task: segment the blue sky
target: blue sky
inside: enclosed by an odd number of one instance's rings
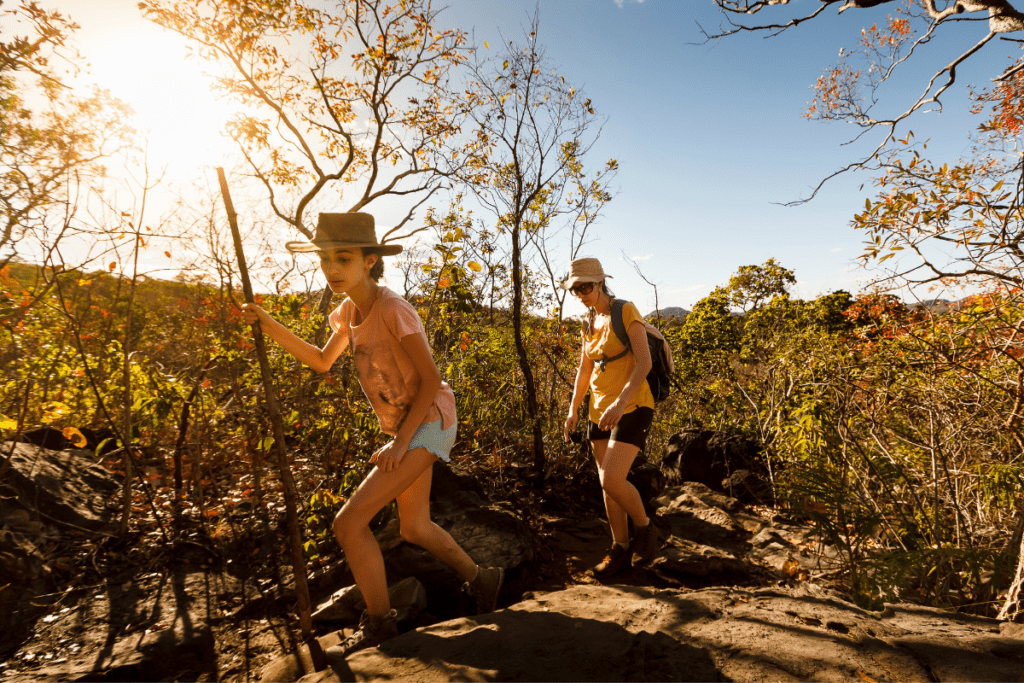
[[[654,307],[654,293],[620,258],[624,250],[658,286],[661,306],[690,306],[742,266],[774,258],[797,273],[796,295],[810,297],[838,289],[860,290],[871,277],[855,264],[862,238],[848,223],[873,192],[869,173],[848,174],[830,183],[813,202],[793,208],[778,205],[804,196],[824,177],[870,148],[866,145],[842,146],[856,131],[848,125],[810,122],[801,116],[818,74],[836,61],[840,48],[855,49],[862,27],[884,19],[894,6],[836,14],[834,10],[775,39],[746,34],[703,45],[698,23],[713,30],[723,19],[710,0],[540,0],[540,39],[552,61],[566,78],[582,87],[606,122],[590,163],[596,165],[614,156],[622,167],[615,182],[617,192],[586,251],[603,260],[618,295],[636,302],[645,313]],[[985,86],[1015,51],[1013,44],[996,41],[958,71],[958,82],[944,99],[944,112],[916,115],[909,125],[919,139],[930,138],[929,155],[939,161],[954,161],[969,151],[968,131],[980,121],[967,115],[966,85]],[[127,34],[153,37],[155,28],[140,19],[134,0],[78,0],[47,3],[64,9],[82,24],[80,42],[85,53]],[[478,44],[497,45],[501,35],[518,39],[536,0],[450,0],[442,21],[472,31]],[[934,41],[909,63],[893,97],[915,97],[937,65],[948,61],[986,34],[983,21]],[[171,74],[162,79],[123,78],[122,88],[152,87],[155,79],[168,102],[162,110],[199,99],[176,92]],[[794,0],[782,12],[809,12],[820,4],[815,0]],[[95,68],[111,70],[124,58],[110,55]],[[781,17],[769,8],[754,17],[764,20]],[[189,114],[171,111],[173,121]]]

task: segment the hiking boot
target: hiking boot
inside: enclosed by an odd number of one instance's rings
[[[484,614],[493,611],[496,607],[498,595],[504,579],[504,569],[499,567],[479,568],[477,576],[472,582],[466,582],[463,586],[463,590],[475,598],[478,614]]]
[[[598,578],[607,578],[629,567],[630,563],[631,554],[628,549],[624,548],[618,544],[613,544],[611,548],[602,561],[591,570],[593,575]]]
[[[338,644],[330,647],[324,651],[329,660],[342,661],[351,654],[359,650],[379,645],[389,639],[398,635],[396,610],[392,609],[388,614],[379,619],[374,619],[365,610],[361,616],[358,630],[353,634]]]
[[[633,562],[634,565],[646,564],[653,560],[657,555],[659,547],[659,534],[657,529],[654,524],[653,519],[649,518],[649,522],[647,526],[634,528],[634,537],[630,544],[630,555],[638,556],[638,560]]]

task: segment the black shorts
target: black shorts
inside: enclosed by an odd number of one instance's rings
[[[638,407],[632,411],[624,414],[616,426],[609,431],[601,430],[597,424],[593,422],[589,423],[588,439],[592,441],[610,440],[623,443],[627,443],[635,446],[642,452],[645,448],[646,439],[653,421],[654,412],[652,408],[644,407]]]

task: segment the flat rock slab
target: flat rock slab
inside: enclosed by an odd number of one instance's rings
[[[375,680],[510,680],[533,681],[673,680],[958,681],[1024,681],[1024,640],[1001,635],[997,621],[949,613],[942,610],[898,605],[879,613],[866,612],[828,592],[806,584],[795,588],[752,590],[717,588],[694,591],[587,585],[543,595],[489,615],[452,620],[406,633],[378,647],[353,654],[345,663],[301,678],[302,683]]]

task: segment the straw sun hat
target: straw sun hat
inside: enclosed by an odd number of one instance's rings
[[[581,258],[575,260],[570,263],[568,277],[561,283],[561,287],[567,290],[579,283],[586,282],[600,282],[607,278],[612,278],[604,273],[601,264],[597,258]]]
[[[403,246],[394,244],[381,245],[377,240],[375,232],[374,218],[371,214],[353,212],[349,213],[320,213],[317,227],[313,239],[286,242],[285,247],[292,252],[309,252],[333,249],[375,248],[383,255],[393,255],[402,251]]]

